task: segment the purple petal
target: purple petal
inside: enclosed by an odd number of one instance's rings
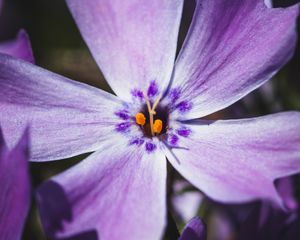
[[[174,194],[172,198],[172,203],[173,207],[176,212],[177,215],[185,222],[189,221],[189,220],[197,214],[198,210],[203,199],[203,194],[202,194],[198,191],[185,191],[185,188],[190,187],[190,185],[184,183],[187,183],[182,181],[178,181],[173,184],[174,188]]]
[[[24,30],[20,30],[18,34],[16,39],[14,40],[0,43],[0,52],[3,53],[28,61],[34,63],[34,59],[29,38],[27,34]]]
[[[264,4],[263,0],[234,0],[230,1],[226,0],[213,1],[209,0],[197,1],[194,18],[187,37],[176,64],[172,88],[181,87],[182,91],[179,101],[190,100],[193,104],[193,109],[179,118],[184,119],[198,118],[213,113],[230,105],[261,85],[275,74],[292,56],[296,41],[296,19],[299,13],[298,5],[285,9],[268,9]]]
[[[174,63],[177,41],[178,32],[181,16],[183,0],[130,0],[126,1],[108,0],[97,0],[91,1],[87,4],[82,0],[67,0],[69,8],[81,32],[95,59],[108,82],[116,94],[125,100],[131,100],[131,90],[136,88],[146,92],[151,81],[155,80],[160,83],[159,87],[163,90],[169,82]]]
[[[300,2],[300,0],[264,0],[265,5],[270,8],[275,7],[287,7],[291,6]]]
[[[272,8],[273,6],[273,0],[264,0],[265,5],[269,8]]]
[[[99,89],[77,82],[68,79],[35,66],[26,62],[15,59],[5,55],[0,55],[0,121],[3,127],[4,133],[9,149],[15,144],[25,125],[29,124],[31,127],[31,160],[36,161],[45,161],[65,158],[80,154],[97,150],[102,140],[110,137],[114,134],[115,126],[120,120],[114,112],[122,107],[122,103],[114,96],[104,92]]]
[[[112,139],[103,144],[101,149],[77,165],[42,185],[38,190],[38,201],[42,220],[45,231],[50,237],[66,237],[84,231],[96,231],[100,240],[139,239],[160,239],[165,225],[166,211],[166,164],[165,157],[160,151],[150,154],[144,154],[140,147],[134,145],[128,146],[127,140],[119,141]]]
[[[206,227],[202,220],[200,218],[196,217],[194,218],[188,222],[188,223],[185,227],[179,239],[180,240],[206,240]]]
[[[292,177],[286,177],[284,178],[278,179],[278,181],[276,183],[277,190],[279,194],[283,200],[283,202],[286,208],[291,211],[296,211],[299,207],[299,205],[295,196],[294,190],[295,191]]]
[[[0,233],[1,239],[21,239],[21,236],[26,216],[28,212],[30,203],[30,186],[28,170],[28,135],[27,130],[19,142],[12,151],[9,152],[4,145],[3,137],[0,129],[0,132],[0,154],[0,228]]]
[[[167,156],[173,165],[184,177],[214,200],[225,202],[242,202],[260,198],[271,199],[281,204],[281,201],[275,189],[273,180],[280,177],[294,174],[300,171],[300,112],[287,112],[256,118],[239,120],[217,121],[192,121],[187,125],[191,129],[192,133],[189,137],[180,139],[181,146],[167,151]]]
[[[289,232],[290,228],[288,224],[291,220],[290,216],[282,211],[278,211],[278,209],[274,208],[268,203],[263,202],[257,204],[250,213],[248,217],[242,225],[239,233],[238,240],[264,240],[268,239],[275,240],[290,240],[294,239],[295,240],[299,238],[299,229],[298,231],[298,235],[291,238],[284,238],[283,236]]]

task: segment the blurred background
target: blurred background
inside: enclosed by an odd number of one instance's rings
[[[26,29],[30,37],[37,65],[75,80],[83,82],[108,91],[112,92],[94,61],[87,47],[81,37],[64,1],[60,0],[6,0],[0,18],[0,41],[14,39],[20,27]],[[178,230],[181,231],[185,223],[192,217],[196,215],[203,217],[207,224],[209,231],[208,238],[214,240],[225,239],[232,240],[237,239],[241,227],[239,214],[247,212],[254,208],[253,204],[237,206],[226,206],[215,203],[205,197],[188,183],[184,181],[178,173],[169,166],[168,194],[169,216],[165,239],[175,239],[178,234]],[[298,44],[294,57],[273,79],[257,90],[227,109],[213,114],[208,118],[215,119],[244,118],[258,116],[288,110],[300,110],[300,45]],[[56,161],[48,163],[31,163],[30,168],[32,179],[33,189],[38,186],[41,182],[81,161],[89,154],[61,161]],[[34,198],[25,228],[23,239],[45,239],[39,219]],[[178,50],[182,44],[191,20],[195,4],[193,0],[186,0],[184,8],[183,18],[180,30]],[[299,203],[300,191],[299,176],[293,176],[291,181],[293,186],[292,192]],[[299,18],[298,20],[298,34],[299,32]]]

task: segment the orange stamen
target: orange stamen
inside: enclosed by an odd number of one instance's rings
[[[146,118],[143,113],[140,113],[140,112],[135,115],[136,122],[138,125],[142,125],[143,126],[146,122]]]
[[[162,130],[163,124],[161,120],[160,119],[156,119],[154,122],[153,127],[153,132],[159,134]]]

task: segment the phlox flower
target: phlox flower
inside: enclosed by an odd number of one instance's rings
[[[262,240],[266,239],[275,240],[297,240],[300,235],[300,220],[298,214],[294,212],[287,213],[280,211],[269,204],[265,202],[255,204],[252,210],[247,217],[241,224],[240,230],[237,239],[242,240],[249,240],[253,239]]]
[[[195,217],[189,221],[184,228],[179,239],[180,240],[205,240],[208,238],[206,237],[207,233],[206,226],[202,220],[203,219],[197,218],[199,217]]]
[[[0,128],[0,186],[1,184],[0,193],[0,233],[1,239],[12,239],[16,240],[21,239],[23,228],[30,204],[30,184],[28,168],[29,151],[28,150],[28,133],[26,130],[25,132],[15,147],[10,151],[7,147]]]
[[[0,54],[0,119],[9,146],[13,146],[24,123],[30,123],[32,140],[31,161],[48,161],[66,158],[88,152],[94,152],[83,161],[45,183],[38,190],[39,208],[45,232],[52,238],[62,238],[72,236],[79,232],[94,233],[100,239],[161,239],[166,221],[166,158],[189,181],[215,201],[239,203],[259,198],[272,200],[282,206],[282,201],[274,187],[274,179],[300,172],[300,112],[286,112],[251,119],[208,121],[201,118],[229,106],[271,78],[292,56],[296,41],[295,22],[299,11],[298,6],[282,9],[268,9],[262,0],[202,0],[197,1],[192,23],[182,48],[175,62],[178,33],[182,10],[183,0],[130,0],[126,1],[108,0],[66,0],[69,8],[92,54],[116,96],[82,83],[76,82],[23,61]]]

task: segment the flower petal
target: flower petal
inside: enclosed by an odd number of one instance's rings
[[[203,194],[198,191],[188,190],[188,192],[185,188],[189,187],[191,185],[186,185],[187,182],[183,181],[178,181],[173,184],[174,188],[173,192],[174,191],[172,199],[172,208],[173,206],[175,212],[178,217],[185,222],[187,222],[193,217],[197,214],[199,208],[203,200]]]
[[[141,89],[145,91],[153,80],[158,81],[162,91],[168,84],[173,68],[176,50],[178,33],[181,16],[183,0],[130,0],[126,1],[108,0],[97,0],[91,1],[87,4],[82,0],[67,0],[69,8],[81,32],[95,59],[108,82],[117,95],[124,100],[131,100],[130,92],[135,88]]]
[[[206,227],[202,220],[200,218],[196,217],[194,218],[188,222],[188,223],[185,227],[179,239],[180,240],[206,240]]]
[[[277,190],[283,201],[284,205],[289,211],[294,212],[299,208],[299,205],[296,198],[294,193],[295,191],[295,190],[292,177],[285,177],[279,179],[275,182],[277,189]]]
[[[275,178],[290,175],[300,171],[300,112],[285,112],[257,118],[238,120],[216,121],[191,121],[187,124],[192,132],[189,138],[181,138],[177,148],[167,151],[167,157],[178,171],[192,183],[213,199],[223,202],[242,202],[252,200],[258,198],[265,198],[274,200],[281,204],[281,201],[275,189],[273,182]]]
[[[150,154],[144,153],[140,146],[128,146],[126,139],[110,139],[103,144],[101,149],[77,165],[42,185],[38,190],[38,200],[40,213],[45,231],[49,236],[55,238],[66,237],[84,231],[97,231],[98,238],[102,240],[127,239],[161,239],[165,224],[166,216],[166,165],[165,156],[159,151]]]
[[[225,0],[212,1],[208,0],[197,1],[194,18],[184,45],[176,63],[172,88],[180,88],[182,92],[178,101],[190,100],[193,106],[193,110],[178,118],[183,119],[189,119],[203,117],[226,107],[230,105],[261,85],[270,78],[289,60],[293,53],[296,41],[296,19],[299,13],[299,6],[295,6],[285,9],[268,9],[262,0],[234,0],[229,2]]]
[[[237,240],[253,240],[251,239],[259,240],[272,239],[277,240],[281,240],[286,239],[286,240],[299,239],[299,234],[298,237],[291,238],[285,239],[283,236],[288,233],[290,229],[293,217],[273,207],[269,204],[264,202],[259,202],[255,204],[255,205],[249,215],[241,225],[239,234]]]
[[[271,8],[273,7],[277,8],[282,7],[280,8],[284,7],[288,7],[291,6],[300,2],[300,0],[264,0],[265,3],[267,7]]]
[[[29,63],[0,54],[0,120],[9,149],[15,144],[25,125],[30,124],[31,128],[31,160],[36,161],[45,161],[65,158],[96,150],[103,139],[109,138],[115,127],[115,123],[120,121],[114,112],[118,108],[122,107],[122,103],[114,96],[104,92],[99,89],[77,82],[68,79],[40,68]]]
[[[0,43],[0,52],[3,53],[28,61],[34,63],[34,59],[29,38],[27,34],[24,30],[20,30],[18,34],[16,39],[11,41],[3,42]]]
[[[0,146],[0,186],[0,233],[1,239],[21,239],[23,228],[30,204],[30,186],[28,168],[28,135],[27,130],[19,142],[12,151],[8,152],[4,144],[3,137],[0,129],[0,144],[3,146]]]

